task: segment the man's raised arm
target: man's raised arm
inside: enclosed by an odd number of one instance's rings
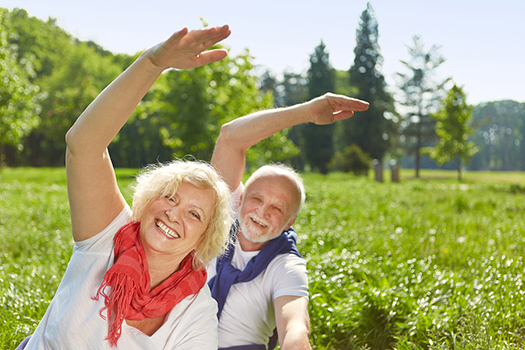
[[[296,125],[308,122],[312,122],[319,125],[330,124],[336,121],[349,118],[357,111],[363,111],[368,109],[368,103],[363,101],[344,96],[329,93],[302,104],[284,108],[256,112],[234,120],[222,126],[212,157],[211,163],[221,174],[231,190],[235,190],[241,182],[245,167],[245,152],[252,146],[281,130]]]

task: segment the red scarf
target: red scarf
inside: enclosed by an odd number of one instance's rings
[[[206,269],[194,270],[192,266],[193,252],[187,255],[181,263],[179,269],[152,291],[151,288],[147,262],[139,234],[140,222],[130,222],[122,227],[114,237],[114,264],[106,273],[94,300],[98,300],[100,295],[105,298],[105,306],[100,313],[102,318],[111,320],[108,338],[112,347],[116,344],[121,335],[122,325],[125,319],[136,320],[142,320],[146,318],[154,318],[166,315],[175,305],[188,296],[197,293],[204,285],[206,281]],[[112,287],[108,294],[106,287]],[[102,314],[106,310],[107,317]]]

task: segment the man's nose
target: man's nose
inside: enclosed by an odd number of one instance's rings
[[[264,203],[260,205],[259,210],[259,215],[264,218],[265,218],[269,215],[270,211],[270,205],[268,203]]]

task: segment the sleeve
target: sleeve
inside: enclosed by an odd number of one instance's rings
[[[273,300],[281,296],[299,296],[307,298],[309,297],[308,288],[308,279],[306,266],[306,262],[304,259],[292,254],[279,255],[268,267],[271,268],[273,279],[273,285],[274,287],[272,293]]]
[[[132,217],[132,212],[129,206],[127,204],[116,218],[103,230],[99,233],[92,237],[88,239],[75,243],[74,250],[80,251],[84,251],[99,252],[107,250],[107,247],[113,247],[113,240],[115,235],[121,227],[131,221]]]

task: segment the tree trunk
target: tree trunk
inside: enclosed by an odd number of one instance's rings
[[[415,174],[416,178],[419,178],[420,176],[419,172],[420,168],[420,151],[422,144],[422,135],[421,116],[417,128],[417,138],[415,156]]]
[[[0,143],[0,171],[2,170],[4,161],[4,145],[1,141]]]
[[[420,164],[420,149],[418,148],[416,149],[415,162],[415,177],[417,178],[421,177],[419,176]]]
[[[461,168],[461,156],[458,155],[458,181],[462,181]]]

